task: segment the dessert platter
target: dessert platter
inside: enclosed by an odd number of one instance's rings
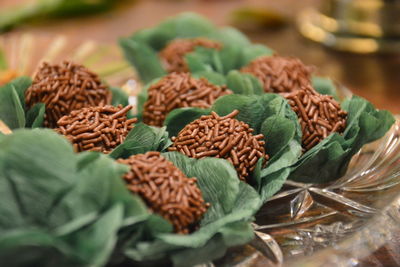
[[[400,121],[387,111],[377,109],[365,99],[354,95],[328,78],[318,76],[318,70],[295,58],[283,56],[263,45],[251,43],[245,35],[231,27],[218,28],[198,14],[184,13],[168,19],[155,27],[141,30],[119,40],[119,47],[126,61],[97,48],[80,57],[65,53],[35,60],[35,70],[5,75],[0,90],[0,199],[3,204],[0,208],[0,261],[12,266],[251,266],[258,265],[269,266],[305,264],[315,266],[353,263],[385,243],[398,228],[397,192],[400,186]],[[96,71],[108,65],[117,71]],[[82,55],[86,48],[75,49],[75,54]]]

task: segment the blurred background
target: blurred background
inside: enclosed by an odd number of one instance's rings
[[[276,50],[279,54],[298,57],[307,64],[316,66],[319,74],[328,76],[347,87],[355,93],[366,98],[380,108],[388,109],[393,112],[400,113],[400,46],[397,54],[395,45],[389,53],[374,53],[374,49],[363,49],[363,44],[355,43],[349,46],[361,53],[339,52],[304,38],[297,29],[305,25],[312,15],[306,11],[313,7],[317,9],[329,9],[333,16],[355,16],[364,19],[366,15],[354,10],[352,15],[343,10],[343,5],[352,1],[316,0],[211,0],[50,0],[0,0],[0,29],[4,36],[10,36],[26,32],[45,36],[64,35],[74,40],[94,40],[98,42],[115,43],[119,37],[129,35],[139,29],[155,25],[167,17],[183,11],[194,11],[206,16],[219,25],[233,25],[244,31],[253,41],[263,43]],[[320,29],[304,29],[311,39],[323,39]],[[386,2],[399,5],[399,1],[360,0],[367,4],[367,9],[371,9],[371,5]],[[327,36],[323,42],[329,46],[334,46],[333,36]],[[335,27],[332,21],[327,21],[329,28]],[[301,25],[295,26],[302,13]],[[382,14],[372,14],[375,19]],[[394,21],[390,21],[385,23],[391,25]]]
[[[360,51],[364,53],[338,52],[308,40],[300,35],[296,22],[303,11],[303,22],[312,16],[304,12],[311,7],[330,9],[334,15],[344,16],[346,11],[334,6],[335,2],[347,3],[352,1],[314,0],[282,0],[278,1],[270,0],[113,0],[0,0],[0,30],[8,36],[19,33],[28,32],[38,35],[52,36],[61,34],[75,40],[94,40],[99,42],[114,43],[119,37],[129,35],[139,29],[155,25],[167,17],[183,11],[193,11],[205,15],[218,25],[225,25],[229,24],[241,28],[253,41],[266,44],[281,54],[298,57],[307,64],[317,66],[319,74],[329,76],[349,88],[354,92],[370,100],[380,108],[386,108],[395,113],[400,113],[400,49],[396,55],[396,46],[390,53],[370,54],[364,54],[372,51]],[[360,0],[368,4],[367,8],[371,9],[371,4],[385,2],[377,0]],[[332,45],[329,35],[325,43]],[[400,1],[392,0],[386,2],[391,3]],[[356,49],[361,45],[354,43]],[[359,17],[364,14],[352,14]],[[394,23],[389,21],[389,25]]]

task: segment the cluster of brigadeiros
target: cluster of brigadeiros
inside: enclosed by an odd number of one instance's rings
[[[255,59],[240,69],[241,72],[253,75],[259,80],[266,93],[277,93],[287,98],[292,108],[298,115],[303,134],[303,150],[308,150],[325,138],[331,133],[335,132],[342,133],[346,127],[346,121],[347,113],[341,109],[340,104],[330,96],[320,94],[313,89],[311,79],[314,68],[303,64],[300,59],[296,58],[275,55],[271,56],[262,56]],[[196,107],[207,108],[212,105],[216,98],[232,92],[228,89],[215,86],[211,90],[215,94],[208,93],[208,89],[200,88],[196,94],[201,96],[197,100],[193,93],[180,95],[180,91],[196,92],[195,88],[189,91],[189,81],[184,85],[180,84],[184,73],[188,68],[185,56],[197,47],[202,47],[220,50],[224,47],[217,42],[203,38],[195,38],[193,39],[177,39],[170,42],[160,53],[160,57],[165,64],[167,71],[173,73],[149,88],[149,97],[145,105],[143,113],[144,120],[153,125],[161,126],[166,115],[174,108],[191,106]],[[166,105],[160,107],[161,99],[170,99],[165,93],[177,95],[174,102],[166,101]],[[206,104],[201,97],[203,96],[209,99]],[[175,84],[171,77],[176,77]],[[169,66],[182,66],[173,68]],[[180,72],[182,76],[178,74],[173,72]],[[207,88],[211,86],[203,86]]]
[[[60,64],[43,63],[37,72],[32,84],[25,94],[26,107],[32,107],[40,102],[45,104],[44,126],[48,127],[65,136],[72,144],[76,152],[89,151],[95,151],[109,154],[118,146],[122,144],[137,122],[137,118],[130,118],[129,113],[133,106],[111,106],[112,95],[110,89],[102,82],[98,76],[83,66],[65,60]],[[130,170],[123,177],[129,190],[141,197],[152,211],[162,216],[172,224],[176,233],[187,234],[195,230],[209,205],[203,198],[202,193],[197,184],[196,178],[189,178],[171,162],[157,152],[147,152],[149,153],[132,156],[127,159],[119,159],[118,162],[129,166]],[[216,87],[203,79],[197,80],[186,74],[181,74],[181,85],[177,85],[176,91],[181,95],[184,91],[188,97],[182,101],[201,107],[209,107],[211,102],[221,95],[231,93],[224,87]],[[203,96],[203,100],[192,101],[190,96],[194,96],[207,86],[211,99]],[[173,108],[179,107],[181,103],[177,103]],[[187,90],[181,89],[186,86]],[[168,92],[164,95],[168,96]]]
[[[102,82],[98,76],[83,66],[65,60],[60,64],[43,63],[25,95],[26,106],[30,108],[39,103],[45,103],[44,127],[48,127],[65,136],[73,145],[75,152],[94,151],[108,154],[124,142],[131,130],[135,128],[138,119],[130,116],[131,106],[111,106],[112,95],[108,86]],[[298,118],[303,133],[302,140],[303,151],[309,150],[333,132],[342,133],[346,126],[347,113],[340,108],[340,104],[330,96],[320,94],[312,88],[311,79],[313,68],[305,65],[298,59],[274,55],[258,57],[239,70],[243,73],[250,74],[257,78],[266,93],[277,93],[285,97]],[[178,168],[159,153],[153,151],[118,160],[119,163],[129,165],[129,170],[123,177],[127,187],[133,193],[139,195],[153,212],[159,214],[172,224],[176,233],[187,234],[195,230],[210,204],[205,201],[195,178],[189,178]],[[159,127],[163,125],[169,113],[178,108],[192,107],[209,110],[218,98],[234,93],[226,86],[216,85],[205,78],[194,78],[190,72],[185,56],[200,47],[220,51],[223,47],[222,43],[205,38],[173,39],[159,54],[160,60],[168,74],[147,88],[147,97],[143,106],[142,119],[145,124]],[[227,160],[232,164],[241,180],[252,183],[249,179],[259,161],[264,168],[268,163],[269,156],[266,150],[266,137],[261,134],[255,134],[255,130],[243,121],[236,119],[239,111],[235,110],[224,117],[214,112],[202,116],[186,125],[176,136],[172,137],[172,144],[167,150],[178,152],[192,158],[214,157]]]

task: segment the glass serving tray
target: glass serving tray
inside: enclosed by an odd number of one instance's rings
[[[400,116],[398,116],[396,122],[388,133],[383,138],[365,146],[353,157],[346,175],[332,183],[320,185],[309,184],[287,181],[282,189],[263,206],[256,216],[256,220],[253,225],[257,236],[250,244],[230,249],[222,259],[204,264],[198,266],[347,266],[355,266],[361,258],[367,256],[400,232],[400,168]],[[135,80],[136,75],[127,62],[123,59],[122,54],[116,45],[105,45],[90,41],[69,40],[62,36],[36,36],[29,34],[0,36],[0,79],[8,75],[33,75],[36,68],[43,61],[57,62],[67,59],[83,64],[98,74],[112,86],[121,86],[133,96],[137,95],[140,89]],[[346,97],[350,94],[345,88],[338,86],[340,93]],[[130,97],[130,102],[135,106],[136,98]]]
[[[332,183],[323,185],[305,184],[291,181],[287,181],[282,189],[265,204],[257,214],[254,226],[257,236],[253,242],[240,248],[234,248],[225,257],[213,264],[220,266],[228,266],[233,264],[237,266],[356,266],[359,260],[373,252],[400,233],[400,116],[396,116],[396,121],[389,132],[382,138],[365,146],[353,157],[347,172],[344,176]]]

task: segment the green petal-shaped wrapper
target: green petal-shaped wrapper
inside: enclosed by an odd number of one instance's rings
[[[270,158],[266,168],[261,168],[261,162],[259,162],[251,180],[252,183],[260,195],[264,202],[279,190],[290,173],[290,166],[294,164],[301,155],[301,130],[296,116],[285,99],[277,94],[247,95],[240,95],[234,94],[221,97],[214,104],[210,110],[194,108],[187,108],[177,109],[171,112],[167,117],[165,123],[171,136],[175,136],[189,123],[198,118],[202,115],[209,114],[211,110],[222,116],[226,115],[237,109],[239,113],[236,118],[248,124],[254,129],[256,134],[263,133],[266,142],[265,149]],[[239,76],[244,77],[248,84],[248,88],[258,87],[257,83],[253,84],[253,80],[247,76]]]
[[[170,234],[172,227],[167,227],[168,223],[159,217],[153,217],[145,227],[146,231],[142,232],[142,237],[137,239],[133,245],[125,245],[125,256],[137,263],[142,263],[143,266],[160,265],[165,266],[168,262],[172,262],[174,266],[190,266],[215,259],[224,255],[225,251],[229,247],[247,243],[253,238],[253,232],[250,222],[261,204],[258,194],[248,185],[240,181],[233,167],[225,160],[213,158],[208,158],[199,160],[189,158],[179,153],[169,152],[162,155],[171,161],[189,177],[196,177],[204,199],[211,204],[200,224],[199,229],[189,235]]]
[[[313,76],[312,79],[312,84],[314,88],[318,93],[326,95],[330,95],[334,97],[334,99],[338,100],[339,101],[340,99],[339,94],[337,90],[335,85],[331,79],[325,77]]]
[[[260,56],[269,56],[273,54],[272,50],[265,46],[260,44],[243,44],[234,40],[225,39],[225,36],[222,35],[217,38],[214,39],[223,43],[224,47],[220,50],[210,49],[211,48],[198,47],[192,52],[187,54],[185,58],[190,70],[192,73],[203,72],[209,72],[211,71],[226,75],[233,70],[237,70],[246,65],[254,59]]]
[[[202,47],[197,47],[193,52],[186,54],[186,60],[192,73],[214,71],[222,74],[226,74],[231,70],[238,69],[257,57],[263,55],[272,55],[272,50],[262,45],[257,45],[251,44],[247,37],[237,30],[231,27],[217,28],[208,20],[194,13],[182,13],[165,21],[156,27],[139,31],[130,37],[121,39],[120,44],[128,61],[135,67],[139,74],[142,81],[147,83],[166,74],[159,59],[158,53],[172,40],[178,38],[187,38],[204,37],[221,42],[223,46],[222,50],[209,49]]]
[[[127,106],[129,103],[129,97],[124,91],[119,88],[114,87],[110,87],[110,89],[112,93],[112,98],[111,105],[116,106],[120,105],[125,106]]]
[[[162,152],[166,150],[171,144],[166,127],[161,128],[149,126],[143,123],[138,123],[129,133],[123,143],[116,147],[110,154],[110,156],[116,159],[121,158],[126,158],[132,155],[145,153],[149,151],[158,151]]]
[[[387,110],[376,110],[373,105],[366,100],[358,96],[354,96],[346,100],[341,104],[342,108],[348,112],[347,125],[345,131],[342,136],[336,133],[329,136],[317,145],[305,153],[293,167],[290,179],[308,183],[326,183],[341,177],[346,171],[352,156],[356,154],[363,145],[381,138],[390,128],[396,119]]]
[[[38,118],[31,112],[28,120],[25,116],[25,92],[31,84],[31,79],[27,77],[20,77],[6,84],[0,88],[0,118],[10,129],[14,129],[21,128],[25,127],[26,121],[27,120],[32,123]],[[40,113],[40,108],[31,108],[37,111],[36,113]]]
[[[32,82],[31,78],[24,76],[22,76],[0,87],[0,118],[10,129],[27,128],[39,128],[43,126],[44,115],[45,111],[45,103],[38,103],[29,109],[25,105],[25,91],[31,86]],[[112,87],[110,89],[112,93],[112,105],[116,106],[120,104],[124,106],[128,105],[128,97],[121,89]]]
[[[118,164],[106,155],[90,152],[75,154],[66,139],[51,130],[43,129],[28,130],[20,129],[11,134],[0,138],[0,213],[0,262],[6,262],[11,266],[71,266],[102,266],[107,263],[117,240],[119,227],[134,221],[138,224],[146,220],[149,215],[145,206],[139,198],[131,195],[125,187],[121,177],[127,170],[127,166]]]
[[[263,87],[258,79],[254,76],[249,74],[245,74],[238,71],[231,71],[226,77],[226,86],[236,94],[249,95],[260,95],[264,94],[264,92]]]

